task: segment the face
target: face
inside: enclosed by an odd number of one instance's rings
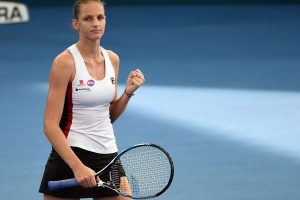
[[[79,32],[80,37],[84,37],[85,39],[92,40],[98,40],[103,36],[105,29],[106,19],[104,10],[104,6],[101,3],[97,2],[88,2],[88,3],[80,5],[80,10],[78,17],[78,19],[73,19],[72,23],[75,30]]]

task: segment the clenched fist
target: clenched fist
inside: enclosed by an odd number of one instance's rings
[[[145,82],[145,79],[143,73],[138,69],[132,70],[128,77],[126,84],[125,92],[130,95],[133,95],[136,90]]]

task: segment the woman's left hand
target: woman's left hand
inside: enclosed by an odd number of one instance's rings
[[[145,81],[144,75],[143,74],[139,69],[135,69],[133,72],[132,70],[128,77],[126,84],[126,89],[125,87],[126,93],[131,94],[133,94]]]

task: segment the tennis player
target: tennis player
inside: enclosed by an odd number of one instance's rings
[[[127,199],[108,189],[95,187],[99,178],[95,178],[95,172],[99,171],[111,161],[117,154],[117,147],[112,124],[124,111],[130,99],[134,93],[145,81],[144,76],[140,70],[136,69],[130,72],[126,84],[125,90],[119,98],[117,95],[117,84],[119,68],[119,58],[117,54],[112,51],[107,50],[100,45],[100,41],[105,31],[106,19],[103,0],[77,0],[74,5],[74,18],[72,22],[73,27],[79,33],[79,40],[74,44],[61,53],[54,59],[50,72],[49,88],[44,117],[44,131],[53,148],[47,162],[39,191],[44,194],[44,200],[50,200],[92,198],[95,200],[110,200]],[[57,180],[75,178],[82,186],[52,191],[49,191],[48,184],[49,180]],[[124,175],[120,181],[130,190],[129,185],[126,186],[127,179]],[[100,177],[103,181],[108,180],[107,174]]]

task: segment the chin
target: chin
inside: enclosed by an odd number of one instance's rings
[[[97,39],[101,39],[103,35],[103,33],[97,33],[99,34],[95,34],[90,37]]]
[[[101,39],[102,37],[102,35],[99,35],[95,36],[95,35],[88,38],[91,40],[96,41]]]

